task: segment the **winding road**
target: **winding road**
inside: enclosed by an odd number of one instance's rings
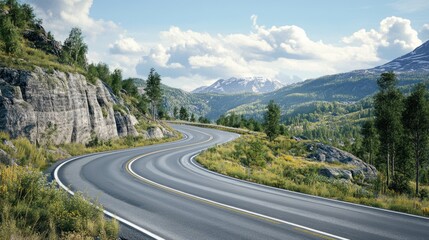
[[[106,214],[116,217],[126,226],[135,230],[141,235],[132,235],[137,239],[147,238],[166,239],[284,239],[429,239],[429,219],[425,218],[336,201],[254,184],[234,179],[205,170],[193,161],[193,156],[206,148],[235,139],[238,135],[217,130],[183,125],[171,125],[183,133],[184,138],[179,141],[139,148],[88,155],[68,160],[57,166],[52,174],[62,187],[71,192],[79,191],[101,203],[106,210]]]

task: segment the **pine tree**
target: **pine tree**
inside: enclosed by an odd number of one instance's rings
[[[196,120],[194,113],[191,113],[190,121],[193,122],[197,121]]]
[[[179,114],[179,116],[180,120],[187,121],[188,121],[189,116],[187,111],[185,107],[184,109],[183,105],[180,109]]]
[[[280,108],[272,99],[268,104],[267,108],[267,112],[266,112],[264,117],[265,123],[265,132],[268,137],[270,141],[274,140],[279,134],[280,111]]]
[[[115,69],[113,73],[112,72],[110,79],[111,77],[111,85],[113,92],[118,96],[122,88],[122,71],[119,69]]]
[[[405,103],[405,110],[403,114],[403,123],[405,131],[405,135],[408,141],[412,147],[412,151],[411,153],[414,159],[415,163],[415,177],[416,187],[415,191],[417,197],[419,193],[420,167],[422,166],[423,160],[427,158],[427,153],[429,140],[428,136],[429,132],[429,116],[428,101],[426,98],[427,92],[426,87],[422,84],[418,84],[413,91],[410,96],[406,98]]]
[[[175,106],[173,110],[173,117],[176,119],[178,119],[179,116],[178,115],[179,110],[177,106]]]
[[[375,126],[376,126],[380,141],[380,153],[386,162],[386,183],[388,187],[390,182],[390,178],[394,176],[395,172],[395,163],[400,147],[400,142],[402,131],[402,123],[401,123],[403,107],[403,95],[396,87],[397,81],[396,76],[392,71],[387,73],[382,73],[380,78],[378,79],[377,83],[381,91],[375,95]]]
[[[4,43],[3,49],[6,53],[11,54],[13,54],[19,52],[20,48],[20,39],[19,32],[16,26],[14,25],[9,17],[5,17],[1,19],[0,20],[0,37],[1,39]]]
[[[161,76],[156,72],[154,68],[151,68],[150,72],[147,79],[145,91],[147,96],[148,96],[151,106],[153,119],[156,120],[156,107],[157,107],[162,96],[161,83]]]

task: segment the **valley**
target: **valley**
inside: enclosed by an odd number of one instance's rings
[[[290,5],[280,2],[265,4],[238,0],[233,2],[178,4],[168,1],[126,4],[113,1],[19,0],[0,0],[0,239],[104,239],[425,239],[428,235],[429,209],[429,26],[427,15],[396,3],[370,3],[367,8],[381,19],[378,29],[366,24],[374,19],[354,3],[345,4],[347,9],[327,3],[314,9],[290,11],[306,1]],[[343,31],[350,22],[367,27],[352,33]],[[251,23],[249,30],[240,25],[243,13]],[[401,14],[423,25],[417,30],[408,18],[392,15]],[[383,16],[375,5],[380,4],[391,16]],[[304,16],[299,25],[283,23]],[[273,15],[260,22],[256,13]],[[332,14],[339,8],[348,14]]]

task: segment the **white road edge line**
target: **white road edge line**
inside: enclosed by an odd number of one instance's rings
[[[172,188],[155,182],[143,177],[143,176],[137,174],[132,168],[133,163],[141,158],[141,155],[128,162],[126,166],[129,172],[131,172],[135,177],[152,184],[176,193],[207,202],[220,206],[238,211],[256,216],[274,221],[279,222],[295,227],[326,236],[341,240],[349,240],[349,239],[338,236],[328,233],[307,227],[297,224],[279,219],[261,214],[250,211],[232,206],[204,198]]]
[[[303,196],[311,197],[312,198],[325,200],[343,204],[348,205],[356,206],[380,211],[402,215],[417,218],[427,220],[429,220],[429,217],[427,217],[401,212],[388,209],[374,207],[365,205],[348,202],[339,200],[322,197],[294,191],[289,190],[270,186],[244,180],[235,178],[222,174],[209,170],[197,164],[196,163],[194,159],[196,156],[204,150],[203,150],[196,152],[190,159],[191,164],[207,172],[226,178],[257,186],[264,187],[270,189],[281,191],[288,193],[291,193]],[[206,133],[198,131],[199,132],[204,134],[207,135]],[[219,130],[217,131],[221,131],[223,130]]]
[[[196,163],[195,158],[199,153],[197,153],[192,156],[191,157],[191,165],[192,165],[202,170],[224,178],[237,181],[248,184],[254,185],[260,187],[267,188],[273,190],[285,192],[312,198],[317,199],[329,201],[346,205],[356,206],[358,207],[385,212],[402,215],[406,216],[420,219],[429,220],[429,218],[427,217],[401,212],[396,211],[388,209],[380,208],[349,202],[333,199],[317,196],[299,192],[297,192],[285,189],[279,188],[274,187],[257,183],[235,178],[222,174],[207,169]]]
[[[103,210],[104,214],[108,215],[110,217],[114,218],[120,222],[129,226],[157,240],[165,240],[165,239],[131,222],[108,211],[107,210]],[[57,167],[55,168],[54,173],[54,177],[56,181],[60,186],[62,188],[68,192],[69,194],[74,195],[75,193],[62,183],[58,176],[59,169],[66,164],[70,162],[78,159],[82,157],[77,157],[68,160],[62,163]],[[92,204],[89,200],[88,203]]]

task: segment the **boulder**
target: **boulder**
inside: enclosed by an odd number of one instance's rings
[[[158,138],[156,139],[163,138],[164,136],[164,135],[162,131],[159,127],[152,127],[147,130],[147,131],[149,138]]]
[[[349,171],[352,179],[359,175],[363,175],[364,181],[372,180],[376,179],[378,172],[375,167],[363,161],[357,157],[352,154],[331,146],[320,143],[312,143],[307,145],[307,149],[311,151],[311,153],[307,157],[313,160],[321,162],[334,163],[341,163],[350,165],[354,166],[354,169]],[[324,170],[323,173],[329,174],[327,170]],[[339,168],[336,169],[341,172]]]
[[[353,176],[351,171],[337,168],[323,168],[319,170],[319,174],[326,177],[331,178],[340,179],[353,180]]]
[[[168,137],[173,137],[175,136],[174,132],[171,131],[161,126],[155,126],[147,128],[147,131],[143,131],[142,134],[145,138],[150,139],[156,138],[157,139]]]

